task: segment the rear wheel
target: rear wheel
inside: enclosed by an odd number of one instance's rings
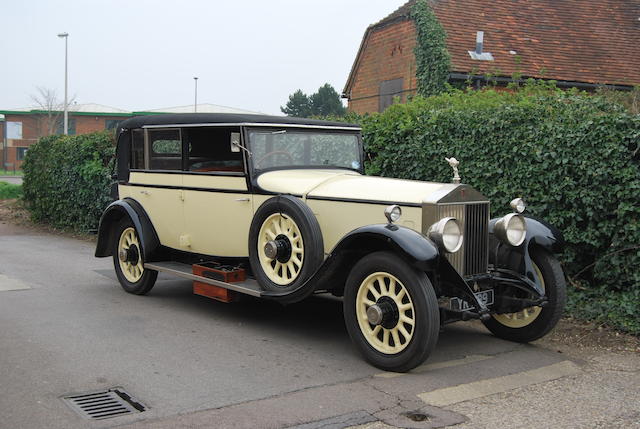
[[[141,244],[138,234],[133,224],[129,218],[125,218],[116,225],[114,241],[115,247],[113,253],[114,268],[118,279],[123,289],[131,294],[143,295],[149,292],[153,287],[157,278],[158,272],[144,268],[144,263]]]
[[[539,278],[548,301],[544,307],[529,307],[519,312],[494,315],[483,324],[495,335],[506,340],[520,342],[529,342],[541,338],[554,328],[561,317],[566,303],[566,284],[563,271],[557,259],[547,251],[541,248],[534,248],[531,253],[532,262],[535,275]]]
[[[407,371],[421,364],[429,355],[435,347],[438,338],[440,318],[436,295],[426,274],[413,268],[393,253],[387,252],[378,252],[366,256],[359,261],[352,270],[347,280],[344,298],[344,316],[347,329],[352,340],[367,361],[379,368],[390,371],[402,372]]]

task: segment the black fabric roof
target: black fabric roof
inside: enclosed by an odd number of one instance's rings
[[[331,126],[359,128],[359,125],[337,122],[280,116],[222,113],[185,113],[179,114],[141,115],[121,122],[120,127],[126,129],[138,128],[149,125],[198,124],[214,124],[218,123],[231,124],[239,123],[272,124],[306,125],[317,126]]]

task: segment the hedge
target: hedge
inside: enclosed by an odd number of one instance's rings
[[[114,141],[112,132],[105,131],[96,133],[74,136],[51,136],[43,138],[29,148],[23,165],[24,177],[23,188],[24,198],[34,220],[40,222],[44,222],[59,228],[87,231],[97,229],[100,216],[110,200],[111,171],[114,155]]]
[[[640,140],[640,116],[631,114],[620,105],[598,96],[540,88],[533,84],[518,91],[456,91],[429,98],[417,98],[404,105],[393,105],[382,114],[374,114],[361,118],[368,161],[367,174],[446,182],[452,181],[452,170],[443,158],[454,156],[460,161],[460,174],[464,183],[472,185],[492,201],[492,214],[496,216],[509,212],[508,201],[521,196],[527,201],[529,214],[545,219],[563,231],[568,245],[561,258],[570,282],[570,311],[583,318],[596,319],[634,333],[640,333],[640,197],[640,169],[638,164]]]

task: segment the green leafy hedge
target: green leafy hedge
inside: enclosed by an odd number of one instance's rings
[[[75,136],[51,136],[43,138],[30,147],[23,165],[24,177],[23,188],[25,200],[34,220],[47,223],[60,228],[88,231],[97,228],[101,214],[110,201],[110,178],[114,153],[113,132],[101,132]]]
[[[525,197],[530,215],[545,219],[563,231],[568,246],[561,257],[570,280],[571,310],[580,316],[603,321],[632,332],[640,333],[640,171],[638,162],[640,141],[640,116],[631,114],[621,106],[602,97],[554,90],[532,84],[521,90],[512,92],[488,90],[467,92],[456,91],[429,98],[417,98],[408,104],[392,106],[382,114],[375,114],[361,118],[368,160],[367,173],[376,175],[449,182],[453,172],[443,158],[453,156],[459,160],[462,180],[478,189],[492,201],[493,216],[509,212],[508,202],[515,197]]]

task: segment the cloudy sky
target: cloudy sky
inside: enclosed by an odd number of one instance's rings
[[[280,114],[279,108],[297,88],[311,94],[327,81],[341,93],[366,27],[397,9],[406,0],[237,0],[233,1],[91,0],[26,0],[3,3],[0,30],[0,50],[3,56],[0,71],[0,110],[32,105],[31,96],[38,86],[56,90],[61,100],[64,93],[64,41],[56,36],[62,32],[69,32],[69,93],[76,96],[77,103],[95,103],[132,110],[140,110],[193,104],[194,76],[198,76],[198,101],[276,114]]]

